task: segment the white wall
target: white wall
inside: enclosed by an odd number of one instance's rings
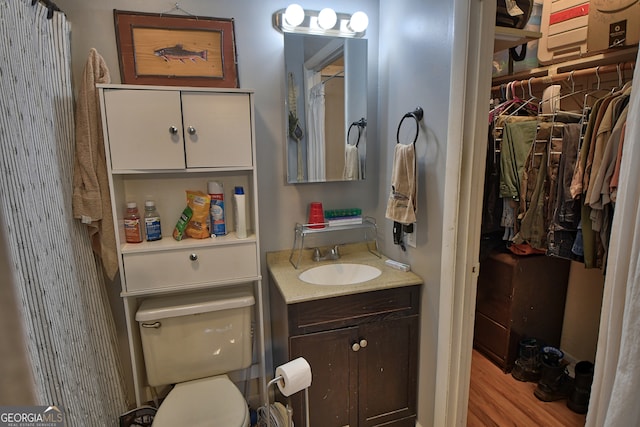
[[[261,238],[262,249],[266,251],[286,249],[292,245],[294,223],[305,220],[307,207],[310,201],[321,200],[326,208],[350,206],[360,206],[366,214],[372,214],[377,206],[378,175],[373,167],[370,178],[363,182],[292,185],[286,184],[285,167],[284,65],[283,36],[272,27],[272,13],[287,6],[287,2],[268,0],[261,1],[249,0],[220,1],[196,0],[180,0],[179,7],[195,15],[228,18],[234,18],[240,84],[242,88],[254,89],[256,94],[256,121]],[[174,1],[140,0],[112,0],[108,1],[58,0],[57,4],[66,14],[72,25],[72,49],[73,71],[76,78],[81,74],[89,48],[94,47],[106,60],[114,83],[120,83],[117,50],[113,22],[113,9],[154,13],[166,12],[173,8]],[[354,0],[347,3],[335,0],[315,1],[300,2],[304,8],[317,9],[326,6],[348,13],[363,9],[370,17],[370,25],[366,35],[369,45],[370,75],[369,114],[373,119],[368,131],[369,146],[375,154],[377,144],[376,123],[378,26],[378,0]],[[377,156],[370,156],[366,163],[373,166]]]
[[[282,35],[272,28],[271,15],[276,10],[287,6],[288,2],[239,0],[230,1],[180,0],[179,6],[195,15],[234,18],[241,87],[254,89],[256,93],[256,121],[261,242],[263,252],[290,248],[294,224],[305,220],[308,203],[319,199],[326,208],[357,206],[366,214],[375,216],[380,224],[381,250],[390,257],[412,264],[412,269],[426,280],[423,292],[418,412],[420,424],[427,426],[432,424],[434,408],[440,264],[440,254],[442,239],[444,185],[453,36],[453,3],[434,0],[398,0],[394,1],[356,0],[345,2],[334,0],[300,2],[304,8],[317,9],[328,6],[347,13],[362,9],[369,15],[370,25],[366,36],[369,41],[369,111],[367,137],[367,179],[362,182],[286,185],[285,168],[284,64]],[[403,114],[421,105],[425,113],[417,146],[419,161],[417,248],[403,253],[392,242],[390,221],[383,219],[390,185],[391,165],[397,125]],[[72,52],[74,77],[80,76],[88,50],[93,46],[104,57],[112,73],[112,82],[119,82],[118,61],[113,24],[113,9],[159,13],[171,9],[175,2],[151,0],[112,0],[108,2],[81,0],[56,0],[72,24]],[[403,126],[403,142],[415,127],[410,119]]]
[[[390,257],[411,264],[413,270],[424,279],[422,306],[418,407],[418,420],[423,427],[432,425],[434,411],[438,320],[439,312],[441,248],[443,234],[443,209],[450,84],[453,37],[453,3],[434,0],[401,0],[392,2],[382,1],[380,9],[380,92],[379,97],[380,119],[380,174],[383,179],[379,188],[380,199],[377,217],[383,219],[390,186],[393,154],[398,124],[404,114],[420,105],[424,110],[424,117],[416,147],[418,159],[418,194],[417,249],[408,247],[405,254],[393,243],[391,231],[392,222],[388,220],[381,221],[382,251]],[[401,144],[411,140],[416,129],[413,120],[406,119],[401,129]]]

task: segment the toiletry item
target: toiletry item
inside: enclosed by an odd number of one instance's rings
[[[309,228],[313,228],[316,229],[325,227],[325,223],[323,207],[321,202],[311,202],[309,208],[309,216],[308,220]]]
[[[180,241],[183,239],[186,228],[193,215],[193,211],[189,205],[187,205],[181,214],[178,220],[173,232],[173,236],[175,240]]]
[[[154,241],[162,239],[161,225],[160,216],[156,208],[154,200],[145,200],[145,210],[144,219],[146,235],[146,241]]]
[[[385,264],[392,268],[402,271],[406,272],[410,270],[410,265],[397,261],[389,259],[385,260]]]
[[[236,237],[242,239],[247,238],[246,209],[246,202],[245,197],[244,190],[242,186],[236,186],[234,189],[234,209],[235,225]]]
[[[208,184],[208,192],[211,199],[209,220],[210,222],[210,232],[212,236],[222,236],[227,234],[226,229],[224,210],[224,195],[222,183],[217,181],[210,181]]]
[[[127,243],[138,243],[142,242],[143,238],[142,232],[141,219],[137,206],[136,202],[128,202],[126,212],[124,219],[124,223],[125,237]]]

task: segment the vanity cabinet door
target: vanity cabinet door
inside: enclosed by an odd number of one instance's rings
[[[418,353],[418,315],[361,325],[359,329],[359,337],[361,344],[366,344],[358,352],[359,394],[359,426],[393,425],[394,426],[415,426]]]
[[[358,426],[357,402],[358,388],[358,352],[353,350],[352,345],[358,338],[358,327],[340,329],[290,337],[290,354],[291,360],[298,357],[304,357],[310,364],[312,371],[312,384],[309,390],[310,426],[334,427],[351,426]],[[305,414],[304,391],[291,396],[294,416],[294,425],[299,426],[304,426]]]
[[[104,91],[106,124],[109,137],[109,144],[112,170],[184,169],[185,166],[180,97],[179,91],[117,89]]]

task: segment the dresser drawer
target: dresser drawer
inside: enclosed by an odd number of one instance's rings
[[[124,270],[128,292],[175,287],[234,279],[253,279],[259,275],[256,253],[256,244],[254,243],[170,250],[153,252],[132,253],[123,255]]]
[[[474,346],[484,354],[504,369],[506,367],[509,350],[509,332],[506,328],[480,313],[476,313],[474,337]]]

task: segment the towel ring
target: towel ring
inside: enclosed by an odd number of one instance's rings
[[[352,127],[357,126],[358,128],[358,137],[355,146],[358,147],[362,132],[367,123],[365,118],[361,118],[359,121],[351,123],[348,129],[347,140],[347,144],[349,144],[350,138],[350,134]]]
[[[413,111],[405,114],[402,118],[398,126],[397,131],[396,139],[398,144],[400,143],[399,138],[400,129],[403,122],[406,118],[411,117],[415,120],[416,126],[416,133],[412,144],[416,143],[419,133],[419,123],[423,118],[424,113],[422,107],[418,107]]]

